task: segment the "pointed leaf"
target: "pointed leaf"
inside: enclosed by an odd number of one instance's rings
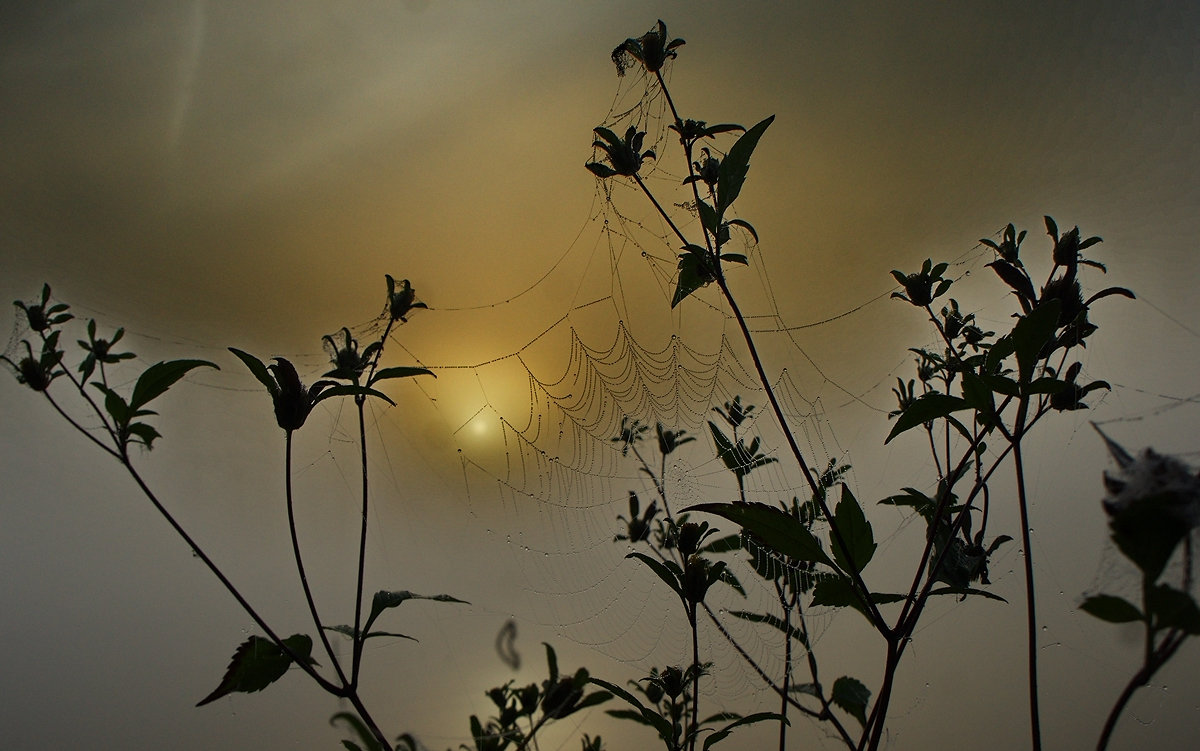
[[[1089,597],[1080,605],[1080,609],[1101,620],[1113,623],[1122,623],[1139,621],[1143,620],[1143,615],[1138,608],[1121,597],[1101,594]]]
[[[395,407],[395,402],[385,394],[374,389],[364,387],[345,384],[339,384],[321,390],[319,394],[311,401],[314,405],[329,398],[340,396],[373,396],[384,400]]]
[[[606,714],[625,719],[631,719],[653,727],[657,730],[662,738],[670,738],[673,731],[670,721],[644,706],[635,696],[621,687],[599,678],[591,677],[589,682],[602,688],[625,701],[637,710],[637,714],[627,713],[622,710],[608,710]]]
[[[683,300],[695,291],[706,285],[707,281],[703,272],[704,259],[692,253],[681,255],[678,266],[679,275],[675,292],[672,299],[671,308],[675,307]]]
[[[1027,384],[1031,381],[1038,355],[1053,336],[1058,324],[1060,305],[1059,300],[1049,300],[1040,304],[1027,315],[1019,320],[1012,331],[1012,341],[1018,363],[1020,383]]]
[[[856,719],[865,727],[866,718],[865,713],[871,694],[870,690],[858,680],[847,676],[843,676],[835,681],[832,692],[831,698],[833,702]]]
[[[644,563],[666,583],[667,583],[678,596],[686,602],[686,600],[677,576],[661,562],[639,552],[628,553],[626,558],[636,558]]]
[[[772,614],[762,614],[745,611],[728,611],[731,616],[744,620],[768,625],[794,639],[807,647],[807,641],[802,631],[795,626],[787,623],[781,618]]]
[[[363,627],[363,631],[370,631],[371,626],[377,618],[384,610],[396,607],[408,600],[416,599],[465,604],[470,604],[463,600],[444,594],[429,596],[421,595],[408,591],[395,591],[381,590],[374,595],[370,614]]]
[[[877,546],[873,538],[873,530],[860,505],[847,486],[843,482],[841,498],[834,513],[834,522],[841,537],[845,541],[847,549],[843,550],[838,543],[838,537],[831,535],[831,547],[835,560],[844,571],[863,571],[873,556]]]
[[[160,362],[147,368],[138,379],[134,387],[130,401],[130,407],[134,409],[140,408],[162,394],[191,370],[200,367],[211,367],[215,369],[220,369],[217,365],[211,362],[195,359]]]
[[[285,674],[292,663],[292,658],[277,645],[268,639],[254,635],[241,644],[236,651],[220,684],[215,690],[199,702],[196,706],[202,706],[233,692],[253,692],[262,690]],[[284,640],[284,644],[294,653],[311,664],[315,662],[309,657],[313,642],[307,635],[297,634]]]
[[[839,607],[852,607],[873,623],[871,616],[857,593],[851,580],[844,576],[831,576],[818,581],[813,590],[812,606]],[[906,595],[886,593],[871,593],[871,599],[874,604],[884,604],[902,601],[906,599]]]
[[[728,737],[734,728],[763,721],[781,721],[785,724],[790,726],[790,722],[780,714],[771,712],[761,712],[742,717],[732,722],[721,729],[714,732],[705,739],[702,748],[706,751],[712,746]]]
[[[822,563],[832,568],[837,568],[808,527],[798,519],[774,507],[757,503],[712,503],[693,506],[683,510],[689,512],[702,511],[720,516],[741,526],[747,532],[758,538],[764,546],[786,557],[799,561]]]
[[[730,220],[726,224],[733,226],[741,227],[749,232],[753,238],[755,243],[760,242],[754,227],[744,220],[735,218]]]
[[[236,355],[247,367],[251,372],[267,389],[273,395],[279,391],[278,383],[271,376],[265,364],[260,360],[254,356],[241,350],[230,347],[229,351]]]
[[[969,403],[962,398],[940,393],[931,393],[922,396],[915,400],[901,413],[885,441],[885,445],[898,435],[910,429],[934,420],[945,417],[956,411],[963,410],[970,407]]]
[[[761,136],[774,120],[774,114],[757,124],[743,134],[733,145],[720,165],[717,189],[718,203],[716,209],[721,218],[739,195],[748,171],[750,158]]]
[[[931,590],[929,596],[942,595],[957,595],[961,597],[968,596],[981,596],[985,598],[1007,603],[1006,599],[989,591],[976,588],[947,586]]]
[[[420,367],[392,367],[381,369],[375,373],[368,382],[368,386],[382,380],[410,377],[418,375],[430,375],[436,378],[436,375],[428,369]]]

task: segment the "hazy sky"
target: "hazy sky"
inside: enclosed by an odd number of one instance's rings
[[[368,586],[458,594],[473,606],[417,605],[397,615],[395,628],[423,640],[372,649],[367,699],[395,733],[412,729],[437,750],[466,741],[468,714],[490,711],[482,692],[511,678],[492,650],[492,637],[510,615],[521,623],[522,682],[542,678],[541,640],[554,640],[565,667],[581,664],[618,681],[673,660],[682,618],[657,612],[667,597],[609,541],[637,469],[555,437],[568,396],[541,412],[529,382],[570,374],[571,332],[595,352],[610,348],[623,323],[646,351],[663,350],[674,335],[704,355],[735,330],[709,290],[672,312],[664,279],[674,251],[647,206],[618,189],[611,207],[587,170],[593,128],[631,102],[608,57],[614,45],[663,19],[686,43],[669,79],[685,116],[750,124],[775,113],[737,207],[763,240],[733,288],[764,330],[805,324],[855,310],[839,322],[762,338],[774,375],[784,370],[822,417],[809,422],[815,452],[849,459],[858,496],[870,500],[933,478],[912,447],[881,447],[895,376],[910,377],[907,348],[930,341],[913,311],[888,299],[891,268],[915,269],[926,256],[957,261],[983,321],[1005,326],[1009,303],[974,244],[1011,221],[1030,231],[1026,258],[1045,253],[1042,214],[1106,240],[1093,253],[1139,301],[1105,300],[1094,317],[1102,329],[1083,357],[1087,375],[1114,383],[1093,414],[1065,415],[1037,448],[1045,461],[1034,473],[1035,560],[1042,565],[1044,712],[1048,748],[1088,746],[1138,657],[1133,636],[1073,612],[1082,594],[1114,571],[1098,501],[1105,458],[1089,418],[1131,449],[1150,444],[1195,461],[1200,201],[1198,11],[1186,3],[867,3],[453,1],[220,3],[182,2],[50,2],[0,5],[0,300],[33,299],[43,283],[107,329],[124,324],[145,365],[169,356],[216,359],[223,372],[197,374],[162,403],[162,445],[140,463],[169,504],[288,634],[306,623],[290,560],[280,487],[282,446],[265,397],[224,347],[295,358],[307,380],[324,370],[319,337],[379,313],[385,273],[410,278],[431,309],[414,315],[389,357],[437,366],[438,382],[396,387],[400,408],[375,413],[377,498]],[[7,377],[0,385],[1,572],[4,696],[0,724],[6,747],[336,748],[338,735],[324,724],[336,705],[293,674],[261,695],[238,695],[195,710],[251,624],[115,468]],[[1021,588],[1018,551],[1010,543],[997,567],[997,590],[1012,603],[970,602],[932,612],[902,670],[890,728],[895,749],[938,746],[950,732],[983,748],[1009,748],[1025,739]],[[350,414],[317,413],[300,446],[301,521],[329,612],[344,612],[356,530]],[[1124,720],[1117,747],[1170,747],[1192,730],[1200,699],[1191,644]],[[495,480],[525,455],[501,420],[526,430],[599,487],[577,497],[549,498],[532,478],[513,491]],[[822,620],[822,670],[877,685],[880,647],[850,614]],[[726,702],[759,688],[729,649],[712,640]],[[921,530],[892,513],[872,514],[889,556],[910,552]],[[727,492],[700,441],[679,493]],[[617,748],[641,747],[638,728],[613,728],[596,714],[582,725]],[[653,185],[668,194],[683,169],[667,138]],[[758,490],[790,492],[796,479],[780,468]],[[824,738],[803,728],[794,746]],[[994,522],[1015,537],[1015,518]]]

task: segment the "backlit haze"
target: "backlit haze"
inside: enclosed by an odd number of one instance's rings
[[[425,302],[388,344],[388,365],[426,364],[438,377],[388,387],[400,406],[372,412],[373,509],[367,587],[456,594],[471,606],[407,603],[387,626],[421,640],[369,645],[364,699],[390,733],[414,732],[433,750],[468,742],[468,715],[492,712],[486,688],[544,679],[543,640],[555,643],[561,664],[619,682],[684,658],[685,623],[664,588],[612,543],[628,489],[650,489],[635,467],[609,455],[587,466],[599,488],[584,496],[540,499],[497,481],[521,458],[512,429],[538,430],[549,459],[583,462],[557,411],[541,413],[530,376],[552,383],[570,370],[573,337],[598,352],[627,332],[647,352],[681,341],[707,354],[738,332],[712,289],[670,309],[674,249],[650,206],[620,185],[609,195],[587,170],[593,129],[628,107],[632,81],[618,79],[609,53],[662,18],[687,43],[666,73],[683,116],[749,126],[774,113],[736,209],[759,233],[749,267],[729,271],[734,294],[760,328],[768,369],[795,382],[816,458],[848,461],[888,561],[904,561],[924,535],[918,523],[872,501],[935,477],[917,439],[883,446],[895,377],[912,378],[910,348],[933,343],[916,310],[889,298],[892,268],[915,271],[926,257],[954,262],[955,296],[993,331],[1007,326],[1012,302],[976,243],[1012,222],[1029,232],[1022,256],[1042,268],[1048,249],[1042,214],[1105,240],[1087,252],[1110,269],[1089,285],[1131,287],[1139,300],[1105,299],[1094,310],[1100,331],[1080,355],[1087,377],[1112,383],[1087,412],[1057,415],[1032,458],[1034,561],[1038,563],[1043,727],[1048,748],[1088,747],[1138,660],[1138,635],[1076,612],[1081,597],[1119,574],[1099,503],[1106,458],[1090,419],[1131,450],[1149,445],[1197,464],[1200,192],[1200,12],[1189,3],[870,3],[451,1],[42,3],[0,5],[0,302],[34,299],[43,283],[106,331],[122,325],[143,366],[171,356],[213,359],[222,371],[196,372],[158,404],[162,442],[138,462],[170,507],[283,633],[310,629],[292,565],[281,490],[283,443],[265,393],[225,347],[294,359],[307,383],[327,369],[320,338],[347,325],[362,333],[384,305],[384,274],[410,279]],[[0,681],[0,744],[7,748],[338,748],[339,733],[325,722],[340,707],[300,675],[196,709],[253,625],[118,469],[8,375],[0,379]],[[888,728],[894,749],[963,745],[1001,750],[1026,744],[1024,597],[1016,542],[994,561],[994,590],[1010,601],[936,602],[904,662]],[[318,599],[334,624],[348,621],[357,529],[353,410],[326,402],[298,437],[299,522]],[[1188,644],[1124,717],[1113,747],[1178,747],[1193,736],[1200,703],[1196,645]],[[877,687],[884,646],[851,612],[820,621],[822,670]],[[717,690],[732,710],[776,705],[731,649],[709,634]],[[651,731],[595,712],[575,715],[540,748],[578,748],[574,724],[618,749],[651,747]],[[700,421],[681,492],[693,500],[730,500]],[[670,202],[685,166],[672,138],[663,137],[648,180]],[[497,657],[492,640],[508,618],[517,620],[523,665],[515,676]],[[798,488],[785,456],[760,491]],[[838,745],[800,720],[793,748]],[[732,737],[726,748],[752,747],[775,729]],[[995,519],[996,531],[1019,536],[1015,513]],[[759,424],[769,451],[783,444],[766,419]],[[604,234],[622,218],[631,239]]]

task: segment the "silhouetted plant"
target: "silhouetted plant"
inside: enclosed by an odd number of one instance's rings
[[[766,559],[778,559],[801,576],[774,578],[784,618],[758,613],[747,617],[778,628],[808,651],[820,711],[805,707],[810,715],[829,720],[831,702],[860,722],[862,732],[856,739],[838,723],[839,735],[849,749],[878,749],[892,696],[895,673],[931,595],[1000,597],[986,591],[989,559],[1010,536],[987,537],[991,476],[1010,460],[1015,476],[1024,550],[1031,743],[1041,748],[1035,634],[1034,571],[1029,538],[1028,499],[1022,446],[1032,428],[1050,413],[1085,408],[1084,396],[1110,387],[1102,379],[1081,383],[1082,365],[1067,358],[1098,329],[1087,317],[1092,303],[1107,296],[1134,296],[1122,287],[1109,287],[1086,297],[1078,274],[1083,267],[1106,270],[1082,253],[1102,240],[1082,237],[1078,227],[1061,234],[1050,216],[1044,220],[1052,243],[1050,272],[1039,289],[1019,253],[1026,234],[1009,223],[999,242],[983,240],[998,256],[989,265],[1018,300],[1014,326],[1000,335],[982,329],[953,297],[936,315],[932,305],[954,285],[949,264],[926,260],[916,272],[891,272],[900,289],[891,296],[922,310],[935,329],[943,350],[917,349],[917,379],[898,379],[889,441],[916,427],[924,427],[937,474],[933,495],[911,487],[880,502],[913,508],[926,522],[927,533],[908,592],[876,592],[863,576],[877,549],[873,527],[834,463],[820,477],[812,471],[767,376],[752,335],[725,278],[728,263],[747,264],[744,253],[726,251],[735,226],[757,242],[756,229],[730,213],[746,181],[752,155],[774,118],[769,116],[747,130],[733,124],[708,128],[702,120],[682,118],[662,74],[663,64],[676,57],[683,40],[666,43],[666,27],[661,21],[647,34],[620,44],[612,55],[620,73],[640,63],[648,74],[647,85],[666,100],[682,149],[683,189],[691,191],[691,201],[660,201],[640,177],[641,122],[629,124],[626,139],[617,139],[608,128],[597,128],[600,159],[585,166],[601,180],[631,180],[652,204],[681,247],[672,308],[702,288],[715,284],[738,325],[773,414],[812,493],[811,503],[778,506],[745,502],[744,474],[777,458],[760,453],[757,438],[747,444],[737,433],[747,413],[737,399],[716,410],[734,431],[732,439],[712,421],[709,425],[718,456],[738,481],[739,500],[732,503],[703,503],[685,510],[718,515],[742,527],[756,572],[767,575]],[[884,676],[875,695],[861,682],[847,676],[836,681],[828,698],[816,678],[816,664],[804,634],[787,620],[802,595],[811,592],[811,605],[853,608],[863,615],[885,643]],[[688,604],[684,582],[686,557],[669,557],[666,544],[652,546],[658,557],[633,552]],[[663,205],[691,208],[700,237],[686,235]],[[637,454],[666,507],[668,529],[673,523],[662,481]],[[697,144],[737,131],[742,133],[722,154],[718,143]],[[627,420],[622,426],[623,453],[637,442]],[[840,483],[840,498],[834,507],[827,494]],[[827,539],[813,531],[814,520],[824,522]],[[757,673],[780,691],[756,664]]]
[[[1099,619],[1113,623],[1141,623],[1144,632],[1142,665],[1126,685],[1106,719],[1096,748],[1106,749],[1117,722],[1131,696],[1149,681],[1176,653],[1189,636],[1200,635],[1200,609],[1190,592],[1194,576],[1194,557],[1192,533],[1200,523],[1200,477],[1180,461],[1147,448],[1136,458],[1098,429],[1118,469],[1117,475],[1104,474],[1104,484],[1109,496],[1103,502],[1115,546],[1138,569],[1142,601],[1137,605],[1116,595],[1098,594],[1087,597],[1079,608]],[[1178,586],[1163,581],[1168,562],[1180,555],[1182,561]]]
[[[350,381],[320,380],[306,388],[291,361],[276,356],[269,365],[244,350],[230,349],[269,393],[277,425],[285,432],[285,501],[296,568],[314,626],[336,677],[332,680],[319,673],[320,663],[311,656],[313,640],[307,633],[281,638],[180,524],[138,473],[129,449],[134,444],[149,450],[162,435],[148,419],[157,414],[147,407],[194,369],[218,366],[205,360],[175,360],[156,363],[143,370],[128,390],[109,385],[129,382],[125,372],[118,381],[111,378],[108,371],[136,358],[133,352],[116,351],[125,329],[102,336],[94,319],[86,322],[86,339],[77,340],[81,359],[73,372],[67,363],[67,352],[61,347],[62,327],[74,320],[66,303],[52,302],[50,286],[44,285],[39,302],[14,302],[39,343],[39,355],[28,338],[22,341],[26,356],[17,361],[0,356],[12,368],[18,381],[38,393],[80,434],[120,463],[159,513],[226,588],[265,635],[251,635],[235,651],[218,686],[197,704],[201,707],[233,692],[259,692],[282,677],[294,664],[327,693],[349,701],[355,712],[334,715],[354,727],[364,745],[344,740],[345,747],[389,751],[393,747],[367,709],[358,692],[363,643],[370,637],[412,638],[399,633],[371,630],[377,618],[385,611],[413,599],[460,603],[464,602],[448,595],[425,596],[406,591],[381,590],[375,594],[364,623],[363,580],[368,514],[368,479],[364,409],[367,396],[393,401],[373,386],[383,380],[433,374],[422,367],[377,367],[391,328],[414,308],[423,308],[408,280],[398,284],[389,275],[383,336],[361,351],[347,328],[323,340],[330,348],[333,368],[325,378]],[[354,625],[324,626],[309,586],[296,529],[292,485],[292,448],[294,434],[304,426],[317,404],[335,397],[352,397],[358,409],[362,472],[362,531],[359,548]],[[80,398],[86,415],[76,418],[61,405],[51,388],[63,378]],[[352,639],[351,669],[347,673],[326,635],[329,630]],[[98,432],[82,426],[87,422],[99,422]]]

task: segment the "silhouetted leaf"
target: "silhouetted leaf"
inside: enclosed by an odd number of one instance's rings
[[[279,386],[275,379],[272,378],[265,364],[253,355],[238,349],[230,347],[229,351],[236,355],[247,367],[251,372],[267,389],[274,397],[279,391]]]
[[[717,186],[717,215],[722,218],[725,212],[737,198],[744,183],[749,166],[749,161],[759,139],[775,118],[773,114],[757,124],[743,134],[732,146],[720,166],[720,174]]]
[[[765,547],[794,560],[821,563],[836,569],[835,565],[807,526],[794,517],[774,507],[756,503],[711,503],[693,506],[683,510],[687,512],[702,511],[720,516],[739,525],[747,532],[759,539]]]
[[[663,563],[639,552],[632,552],[626,555],[626,558],[634,558],[642,561],[682,599],[684,599],[684,595],[677,575]]]
[[[787,623],[781,618],[772,614],[762,614],[745,611],[728,611],[731,616],[744,620],[768,625],[796,640],[807,647],[807,641],[802,631],[795,626]]]
[[[705,267],[707,262],[703,257],[689,252],[680,256],[678,266],[679,274],[676,289],[672,299],[671,308],[675,307],[688,296],[711,281],[710,275]]]
[[[1012,331],[1012,342],[1018,363],[1020,383],[1026,384],[1030,382],[1040,352],[1053,336],[1058,324],[1060,305],[1059,301],[1052,299],[1041,303],[1027,315],[1019,320]]]
[[[322,390],[312,401],[313,405],[329,398],[340,396],[373,396],[384,400],[395,407],[395,402],[385,394],[376,390],[360,386],[339,384]]]
[[[254,635],[241,644],[235,653],[219,686],[195,706],[202,706],[233,692],[254,692],[262,690],[284,675],[294,660],[277,645],[268,639]],[[282,641],[296,655],[310,664],[316,664],[310,657],[312,641],[307,635],[297,634]]]
[[[957,595],[961,597],[970,596],[979,596],[1001,602],[1008,603],[1006,599],[989,591],[970,587],[966,587],[947,586],[931,590],[929,596],[944,595]]]
[[[833,556],[840,567],[845,571],[862,572],[870,561],[877,547],[873,537],[873,531],[859,504],[847,486],[843,482],[841,498],[835,510],[834,523],[846,546],[845,550],[839,545],[837,535],[831,535],[831,545]]]
[[[1143,615],[1138,608],[1121,597],[1101,594],[1089,597],[1080,605],[1080,609],[1101,620],[1113,623],[1123,623],[1143,620]]]
[[[707,750],[729,736],[734,728],[763,721],[777,721],[782,720],[785,724],[790,725],[789,721],[778,713],[766,712],[759,712],[739,718],[717,731],[706,737],[702,746],[703,750]]]
[[[372,631],[363,637],[364,640],[369,638],[386,636],[406,639],[414,641],[420,641],[414,637],[399,633],[378,631]],[[341,625],[323,627],[325,630],[335,632],[354,639],[355,632],[352,626],[343,624]]]
[[[621,687],[599,678],[591,677],[588,681],[603,688],[612,694],[622,699],[635,708],[636,712],[621,710],[607,710],[607,714],[614,717],[631,720],[647,725],[656,729],[662,738],[670,738],[673,731],[671,722],[645,706],[633,695]]]
[[[759,242],[758,236],[753,226],[744,220],[736,218],[725,223],[730,226],[738,226],[748,231],[753,238],[755,243]]]
[[[1156,586],[1147,593],[1149,609],[1158,628],[1178,628],[1191,635],[1200,634],[1200,611],[1191,596],[1187,593],[1164,584]]]
[[[1024,311],[1028,311],[1037,296],[1032,283],[1024,272],[1005,260],[998,260],[988,264],[1003,281],[1013,289],[1019,300]]]
[[[871,696],[870,690],[858,680],[847,676],[837,678],[833,686],[831,698],[834,703],[859,721],[860,725],[865,726],[866,719],[865,712]]]
[[[1179,500],[1174,492],[1143,496],[1110,518],[1113,541],[1124,554],[1140,568],[1149,582],[1157,581],[1171,556],[1189,530],[1174,513]]]
[[[934,420],[945,417],[956,411],[963,410],[970,407],[969,403],[962,398],[940,393],[930,393],[920,397],[913,402],[901,413],[885,441],[885,445],[898,435],[910,429]]]
[[[436,377],[434,373],[426,368],[416,367],[392,367],[380,369],[372,376],[368,382],[368,386],[382,380],[410,377],[418,375],[429,375]]]
[[[191,370],[200,367],[208,367],[219,369],[216,364],[201,360],[177,360],[158,363],[147,368],[137,380],[130,398],[130,407],[134,409],[140,408],[162,394]]]
[[[396,607],[406,601],[415,599],[464,604],[470,604],[463,600],[444,594],[429,596],[421,595],[408,591],[394,591],[382,590],[374,594],[371,611],[363,627],[364,631],[369,632],[372,624],[384,610]]]
[[[852,581],[846,576],[831,576],[819,580],[813,590],[813,598],[810,605],[816,606],[839,607],[851,607],[859,612],[871,622],[871,616],[863,602],[857,594]],[[871,601],[875,604],[884,604],[902,601],[907,597],[901,594],[879,593],[871,593]]]

